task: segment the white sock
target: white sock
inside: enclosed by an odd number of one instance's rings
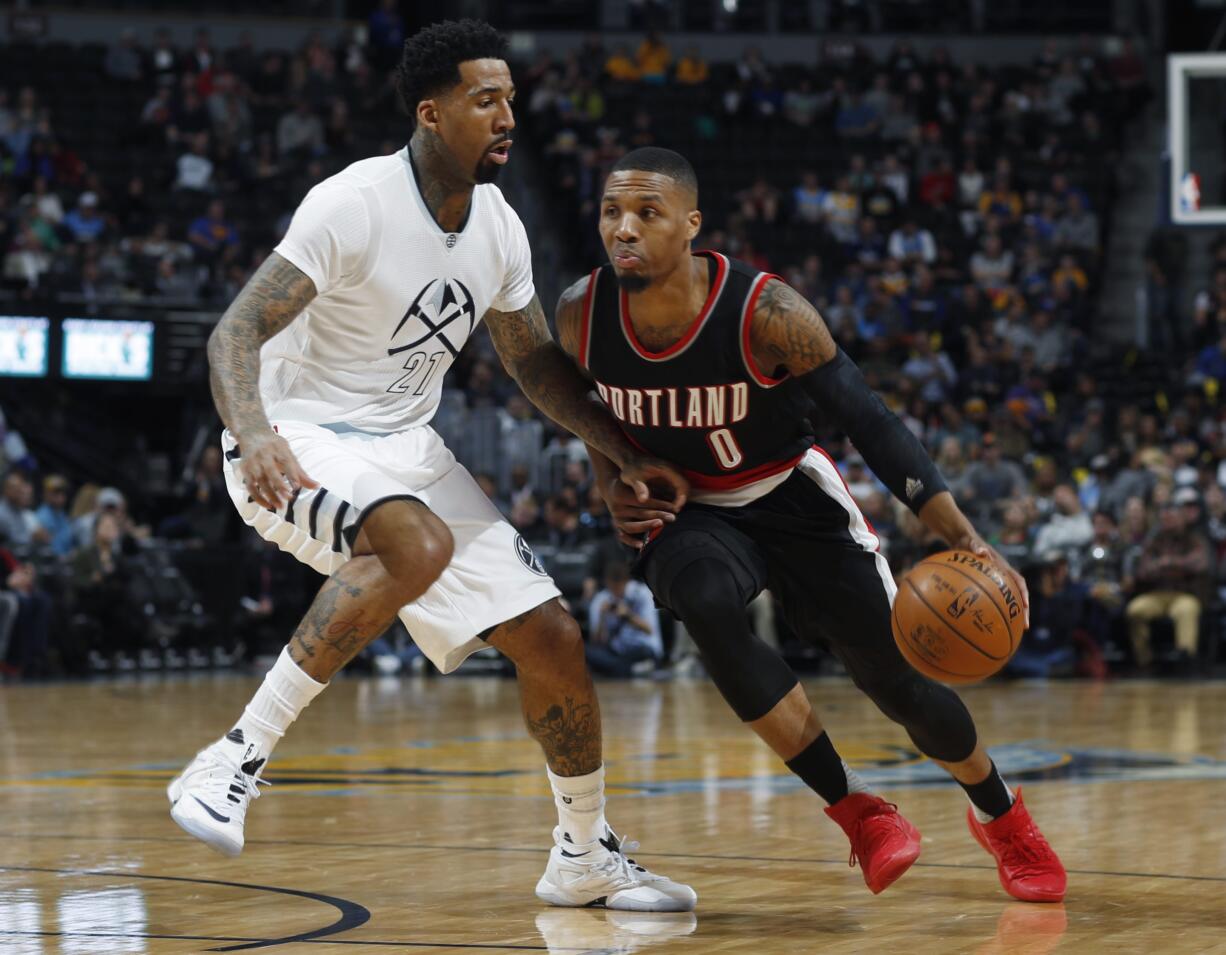
[[[603,765],[595,771],[582,776],[564,777],[556,775],[547,766],[547,771],[559,817],[559,826],[575,845],[592,843],[606,835],[606,826],[604,815],[604,769]]]
[[[310,703],[327,685],[316,681],[308,675],[293,661],[287,646],[267,674],[262,684],[245,709],[239,721],[226,737],[232,743],[241,744],[246,752],[254,743],[255,752],[267,758],[290,725]]]
[[[991,822],[996,818],[981,810],[971,802],[972,809],[977,820],[982,824],[987,824]],[[1010,800],[1010,806],[1015,800],[1015,795],[1008,785],[1004,783],[1005,788]]]
[[[872,791],[867,785],[848,765],[844,760],[842,762],[843,767],[847,781],[848,794],[857,793],[867,793]]]

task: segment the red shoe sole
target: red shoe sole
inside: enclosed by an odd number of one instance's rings
[[[986,838],[981,832],[981,828],[973,814],[973,810],[968,808],[968,826],[972,835],[981,846],[997,863],[998,878],[1004,890],[1012,897],[1021,901],[1030,902],[1062,902],[1065,896],[1063,891],[1057,894],[1043,892],[1021,893],[1014,887],[1010,886]]]

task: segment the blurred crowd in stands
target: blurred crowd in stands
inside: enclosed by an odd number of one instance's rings
[[[1226,424],[1216,399],[1226,368],[1226,243],[1184,329],[1175,304],[1165,325],[1172,355],[1188,359],[1179,377],[1146,378],[1138,353],[1101,360],[1091,348],[1115,185],[1109,171],[1149,94],[1143,60],[1128,41],[1051,41],[1030,65],[957,62],[941,48],[922,54],[903,40],[881,61],[853,41],[826,43],[819,67],[777,66],[751,47],[734,63],[707,63],[697,47],[675,52],[655,33],[632,47],[591,37],[576,53],[517,66],[519,120],[551,187],[539,189],[580,275],[603,260],[595,229],[603,175],[626,149],[651,143],[681,149],[698,169],[705,231],[701,243],[782,275],[820,308],[837,339],[935,457],[976,526],[1031,580],[1032,626],[1012,669],[1030,675],[1190,669],[1217,651],[1226,551]],[[126,34],[113,47],[57,54],[99,62],[98,115],[123,115],[107,134],[41,78],[57,57],[30,58],[20,85],[0,71],[0,234],[4,286],[23,300],[140,298],[222,307],[275,242],[306,188],[357,157],[399,148],[388,76],[404,34],[389,3],[337,48],[314,39],[292,54],[257,51],[249,41],[220,52],[202,29],[188,50]],[[122,492],[44,472],[11,432],[2,447],[0,635],[10,664],[28,673],[138,665],[143,651],[170,665],[198,663],[200,639],[223,659],[282,641],[314,588],[309,572],[254,539],[235,520],[212,447],[185,473],[177,508],[131,518]],[[590,635],[593,666],[610,674],[642,673],[684,652],[685,641],[651,611],[611,537],[609,518],[578,447],[531,409],[480,337],[465,350],[449,381],[436,425],[555,575]],[[885,491],[852,448],[817,424],[897,573],[941,545]],[[230,547],[243,554],[235,585],[212,600],[207,561],[192,572],[192,555]],[[760,628],[798,664],[816,659],[765,599],[754,606]],[[416,655],[401,633],[377,648],[378,665],[392,671]],[[1150,261],[1156,285],[1174,253],[1155,246]]]

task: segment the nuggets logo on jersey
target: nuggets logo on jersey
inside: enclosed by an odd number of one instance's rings
[[[452,279],[433,279],[418,293],[393,332],[387,354],[394,355],[420,347],[435,340],[456,358],[475,325],[476,315],[473,297],[462,282]],[[408,328],[405,334],[410,340],[402,344],[394,344],[407,324]]]

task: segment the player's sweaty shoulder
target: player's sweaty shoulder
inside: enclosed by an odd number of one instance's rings
[[[579,279],[562,292],[555,311],[555,322],[558,343],[569,356],[577,360],[579,356],[583,322],[585,301],[591,279],[590,275]]]

